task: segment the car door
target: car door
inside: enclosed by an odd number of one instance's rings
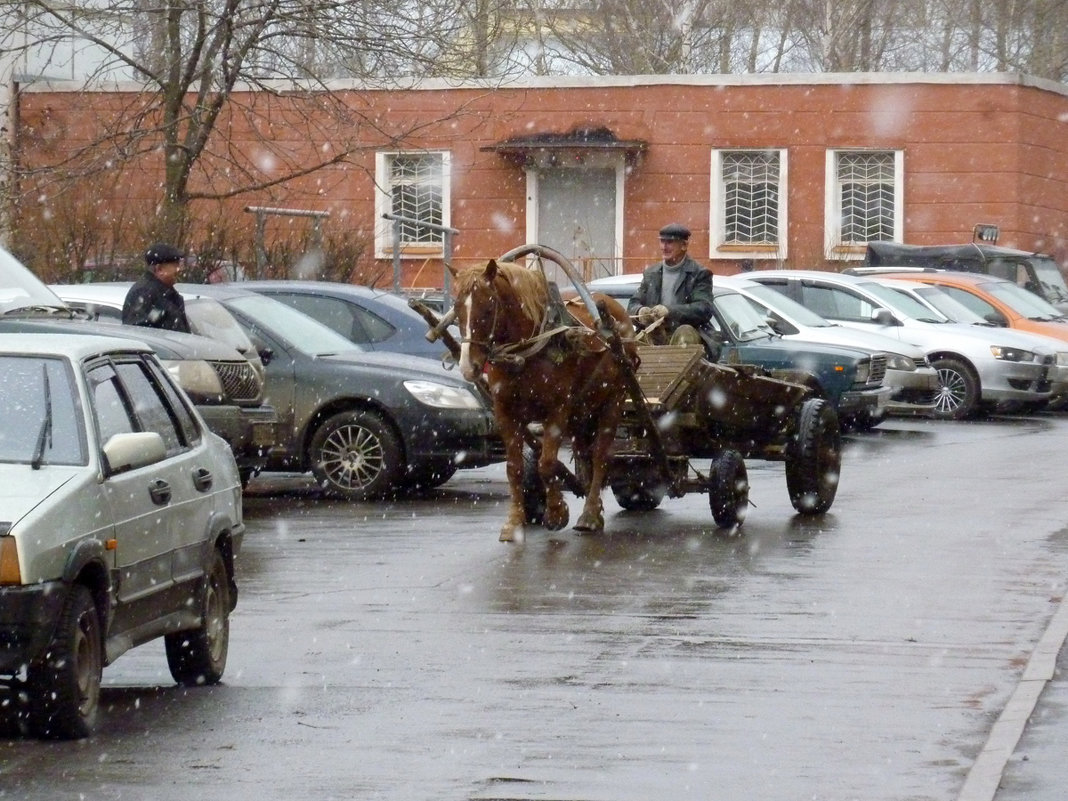
[[[113,633],[129,632],[136,639],[136,630],[151,624],[167,612],[180,607],[182,591],[174,579],[174,553],[195,538],[204,539],[209,504],[199,502],[204,492],[193,487],[200,451],[194,448],[149,367],[141,358],[133,355],[125,359],[105,359],[87,370],[95,421],[103,444],[116,433],[153,430],[162,436],[168,456],[158,463],[119,473],[106,473],[102,489],[115,521],[113,585],[116,601]]]

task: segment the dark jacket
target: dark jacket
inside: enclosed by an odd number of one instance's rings
[[[185,310],[184,301],[178,291],[161,281],[150,271],[146,271],[131,287],[126,296],[122,312],[122,323],[150,327],[182,332],[191,333]]]
[[[681,324],[689,324],[700,330],[706,326],[713,314],[713,300],[712,273],[686,255],[681,265],[681,274],[675,293],[675,301],[667,305],[669,312],[664,324],[669,333]],[[645,268],[639,287],[628,303],[628,313],[634,316],[642,306],[651,307],[659,305],[663,276],[663,262]]]

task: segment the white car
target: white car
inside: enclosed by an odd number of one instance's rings
[[[880,333],[922,348],[939,374],[941,386],[932,415],[942,419],[962,419],[975,415],[985,407],[1011,406],[1042,407],[1052,398],[1049,375],[1057,360],[1056,350],[1034,339],[1006,329],[986,329],[952,322],[937,312],[869,278],[815,270],[769,270],[748,273],[747,278],[775,289],[825,318],[848,326]]]
[[[240,476],[233,454],[224,440],[210,432],[186,395],[147,346],[127,339],[76,334],[30,334],[0,333],[0,385],[5,389],[0,411],[0,631],[0,708],[7,724],[43,737],[76,738],[91,734],[98,716],[102,668],[134,646],[162,637],[171,674],[177,682],[189,686],[218,683],[226,666],[230,615],[238,597],[233,565],[244,533]]]
[[[915,281],[872,275],[871,279],[916,300],[943,315],[954,322],[979,327],[984,330],[999,330],[998,326],[992,324],[975,311],[967,306],[943,286]],[[1019,329],[1011,329],[1014,333],[1035,340],[1030,346],[1024,343],[1024,347],[1051,348],[1056,352],[1055,364],[1050,366],[1048,377],[1051,393],[1058,408],[1062,408],[1068,393],[1068,342],[1036,332]]]
[[[940,385],[938,375],[921,348],[877,333],[844,326],[825,319],[787,297],[757,282],[748,280],[744,275],[731,276],[716,276],[714,282],[734,289],[749,299],[762,313],[771,318],[771,325],[782,337],[796,341],[841,345],[886,353],[887,366],[884,385],[894,388],[894,393],[886,408],[887,412],[903,414],[927,413],[933,410]]]

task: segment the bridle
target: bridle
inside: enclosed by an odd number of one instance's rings
[[[467,320],[467,331],[462,331],[461,345],[465,344],[477,346],[487,353],[482,363],[521,369],[526,359],[535,355],[545,348],[551,338],[557,334],[568,330],[571,326],[561,324],[552,328],[548,328],[550,316],[548,304],[544,310],[536,330],[530,337],[507,343],[499,344],[495,341],[495,337],[502,307],[499,294],[494,291],[491,283],[489,291],[494,307],[488,338],[482,341],[466,335],[471,330],[471,320]]]

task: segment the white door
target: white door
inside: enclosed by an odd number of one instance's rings
[[[587,281],[619,272],[620,239],[622,211],[617,188],[621,178],[621,169],[613,166],[566,168],[540,168],[527,174],[530,184],[528,218],[529,241],[557,250],[570,260]],[[570,286],[570,281],[554,264],[545,263],[546,274],[564,288]]]

